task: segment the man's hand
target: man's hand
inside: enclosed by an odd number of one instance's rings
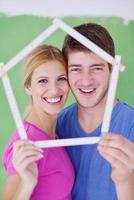
[[[121,136],[111,133],[106,133],[100,142],[98,148],[101,155],[111,164],[112,168],[112,177],[113,181],[118,182],[125,181],[129,180],[130,176],[134,175],[134,143]]]
[[[126,198],[128,200],[134,198],[132,197],[134,194],[134,142],[132,142],[125,138],[116,134],[110,133],[105,133],[103,137],[98,146],[98,149],[103,158],[107,160],[111,165],[112,169],[111,176],[116,186],[118,196],[121,200]],[[124,194],[124,198],[123,196]]]

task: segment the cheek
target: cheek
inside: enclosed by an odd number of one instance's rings
[[[68,75],[68,77],[69,85],[73,85],[79,80],[79,76],[75,74],[72,74]]]
[[[31,98],[32,96],[33,101],[35,101],[38,97],[39,96],[38,93],[32,93]]]
[[[68,94],[69,90],[69,85],[70,84],[66,83],[62,85],[64,86],[62,87],[67,94]]]
[[[42,95],[44,91],[44,89],[36,86],[36,88],[35,86],[31,92],[31,96],[34,98],[35,98]]]
[[[59,89],[59,93],[60,91],[64,93],[65,94],[63,95],[68,94],[69,90],[69,85],[67,81],[62,81],[64,82],[60,82],[57,87],[57,92]]]
[[[107,85],[109,82],[110,75],[109,77],[107,74],[103,74],[103,76],[94,76],[94,81],[95,79],[97,83],[98,82],[100,84]]]
[[[75,73],[71,72],[69,73],[68,74],[68,80],[70,81],[76,79],[76,77],[77,77]]]
[[[103,77],[103,81],[105,85],[109,85],[110,80],[110,76],[107,75]]]

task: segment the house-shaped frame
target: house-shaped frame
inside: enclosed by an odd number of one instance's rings
[[[0,63],[0,77],[2,81],[6,94],[11,111],[17,128],[21,139],[28,139],[27,136],[26,131],[25,131],[21,117],[16,101],[10,82],[7,72],[11,69],[29,53],[33,49],[58,29],[60,28],[61,29],[83,44],[85,46],[91,50],[93,52],[98,55],[107,62],[113,65],[113,70],[111,75],[109,87],[108,91],[108,95],[106,103],[105,111],[101,129],[102,135],[104,132],[108,132],[110,124],[110,121],[112,113],[113,105],[115,97],[118,80],[119,75],[119,71],[123,71],[124,70],[124,66],[120,64],[121,56],[116,55],[115,58],[114,58],[106,52],[91,41],[86,38],[71,27],[63,22],[62,20],[58,19],[53,19],[53,24],[49,27],[29,44],[23,49],[5,65],[3,64],[5,63]],[[69,146],[82,145],[87,144],[91,144],[98,143],[101,137],[82,137],[80,138],[62,139],[39,141],[34,142],[36,146],[43,147],[48,147]]]

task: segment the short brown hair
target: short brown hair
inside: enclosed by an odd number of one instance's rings
[[[93,23],[86,23],[88,24],[84,24],[74,27],[74,29],[93,42],[108,53],[112,56],[114,57],[115,55],[115,48],[113,40],[109,33],[103,26]],[[63,46],[62,51],[67,62],[68,58],[68,53],[72,51],[90,51],[89,49],[75,39],[69,35],[68,34],[65,38]]]

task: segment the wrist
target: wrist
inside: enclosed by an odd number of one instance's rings
[[[134,173],[132,172],[131,172],[124,177],[120,175],[120,178],[113,179],[114,182],[116,186],[121,187],[125,186],[124,187],[131,185],[133,182],[134,184]]]
[[[29,192],[31,191],[31,193],[34,189],[37,183],[38,182],[26,182],[22,180],[20,184],[20,187],[23,188],[24,191]]]
[[[124,181],[116,181],[115,183],[118,199],[119,200],[127,200],[125,199],[129,200],[133,200],[134,192],[134,175],[131,175],[131,177],[128,177],[130,178]]]
[[[25,182],[21,180],[21,181],[15,195],[13,199],[15,200],[19,200],[17,199],[22,200],[29,200],[32,194],[35,187],[35,184],[28,184]]]

